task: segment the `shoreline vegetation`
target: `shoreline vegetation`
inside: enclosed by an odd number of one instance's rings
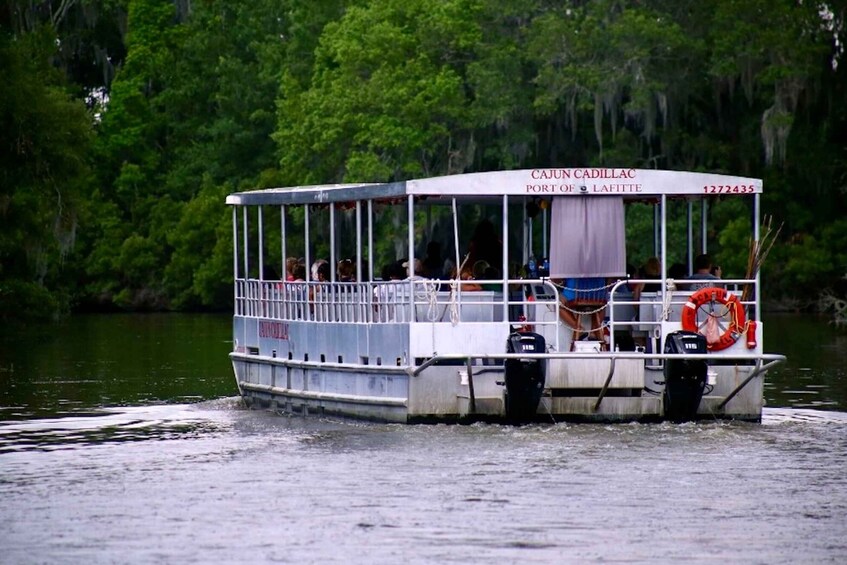
[[[557,2],[514,0],[226,0],[95,0],[84,2],[49,0],[36,3],[0,2],[0,210],[0,320],[22,317],[50,319],[88,311],[228,311],[232,301],[231,211],[223,203],[230,192],[273,186],[397,180],[455,173],[517,168],[607,170],[612,182],[625,184],[630,168],[708,171],[764,179],[763,213],[782,226],[762,267],[764,309],[822,311],[843,322],[847,283],[847,97],[847,8],[830,3],[781,0],[676,2],[668,0],[612,0]],[[735,199],[718,200],[709,209],[708,249],[727,277],[743,276],[748,265],[747,209]],[[653,254],[647,237],[653,221],[648,205],[627,206],[628,260],[637,266]],[[379,225],[374,252],[380,265],[396,259],[397,218],[388,215]],[[468,210],[459,222],[466,240],[481,213]],[[667,226],[684,241],[684,213]],[[671,249],[670,262],[684,260],[685,248]],[[311,254],[328,257],[328,243]],[[302,213],[290,220],[302,227]]]

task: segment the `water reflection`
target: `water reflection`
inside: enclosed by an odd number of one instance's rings
[[[94,408],[128,405],[186,402],[235,395],[236,389],[227,353],[231,350],[231,317],[216,315],[159,314],[139,315],[116,314],[73,317],[60,323],[0,329],[0,420],[69,415]]]
[[[847,355],[847,330],[837,328],[825,317],[812,315],[772,314],[765,318],[765,342],[767,351],[781,353],[787,356],[787,363],[769,372],[765,384],[765,397],[769,406],[839,410],[847,410],[847,369],[843,363]]]

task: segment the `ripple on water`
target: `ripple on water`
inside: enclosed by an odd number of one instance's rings
[[[837,561],[847,553],[847,482],[845,478],[847,413],[766,408],[761,424],[722,422],[602,425],[555,424],[514,427],[487,424],[409,426],[281,416],[242,408],[234,398],[201,403],[112,408],[74,416],[0,423],[1,520],[8,525],[0,549],[9,561],[107,562],[111,560],[183,562],[231,561],[384,562],[567,562],[594,561],[707,563],[723,561],[776,563]]]
[[[235,399],[222,399],[195,405],[177,404],[166,404],[143,406],[114,407],[72,412],[62,417],[0,421],[0,453],[35,450],[51,451],[99,445],[104,443],[175,439],[207,434],[219,430],[225,423],[209,418],[205,413],[209,411],[232,411]]]

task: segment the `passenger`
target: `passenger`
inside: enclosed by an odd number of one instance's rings
[[[321,264],[327,263],[327,261],[323,259],[318,259],[312,264],[310,272],[312,282],[318,281],[318,269]]]
[[[498,279],[500,278],[499,271],[490,266],[488,262],[484,260],[480,260],[475,263],[474,264],[472,269],[473,279],[478,281]],[[479,290],[497,290],[501,287],[495,283],[479,283]]]
[[[708,254],[701,254],[696,257],[694,261],[694,273],[688,278],[708,281],[717,280],[721,278],[712,273],[713,264],[711,258]],[[690,290],[694,291],[718,285],[710,282],[700,282],[698,283],[692,283],[688,285]]]
[[[310,305],[310,310],[317,319],[326,319],[325,310],[326,304],[329,299],[328,289],[323,285],[309,285],[308,294]],[[331,273],[329,264],[326,260],[320,259],[313,264],[313,268],[315,277],[311,282],[326,283],[330,282],[330,277]],[[325,306],[316,312],[314,305],[316,298],[316,294],[319,303]]]
[[[263,274],[262,279],[268,281],[275,281],[279,280],[279,276],[277,272],[273,266],[266,263],[263,267]]]
[[[435,279],[442,279],[444,276],[443,265],[443,261],[441,257],[441,244],[437,241],[433,240],[428,243],[426,251],[426,255],[423,261],[423,265],[424,277]]]
[[[423,264],[420,259],[414,259],[414,265],[413,274],[410,278],[408,275],[408,270],[409,264],[408,260],[401,260],[401,267],[403,270],[405,275],[404,280],[419,280],[429,278],[425,276]]]
[[[485,280],[485,271],[491,266],[488,262],[484,260],[477,260],[473,265],[472,269],[473,279],[478,280]]]
[[[397,283],[402,280],[405,272],[400,262],[394,261],[384,266],[382,270],[384,283],[375,285],[373,291],[373,308],[376,319],[383,322],[395,321],[396,307],[399,286]]]
[[[485,260],[491,265],[498,265],[502,264],[503,258],[503,246],[501,241],[492,222],[487,219],[483,219],[476,226],[469,245],[469,252],[466,262],[472,266],[477,260]]]
[[[286,276],[286,281],[290,282],[295,280],[294,272],[296,267],[298,264],[298,259],[294,257],[288,257],[285,262]]]
[[[329,263],[324,260],[319,260],[321,261],[316,270],[316,282],[330,282],[331,275]]]
[[[644,264],[640,278],[646,279],[657,280],[661,279],[661,265],[659,259],[656,257],[650,257]],[[657,282],[658,283],[645,283],[640,291],[644,292],[661,292],[661,283]]]
[[[474,282],[463,282],[466,281],[473,281],[474,278],[472,269],[466,266],[465,266],[459,276],[462,282],[459,286],[462,291],[475,291],[482,290],[482,287],[478,284]],[[454,268],[451,274],[451,279],[455,279],[456,277]]]
[[[684,280],[687,276],[687,271],[685,266],[681,263],[673,263],[668,271],[668,278],[677,281]]]
[[[483,278],[487,280],[495,281],[501,278],[501,273],[494,267],[490,266],[485,269],[483,274]],[[490,282],[492,283],[483,284],[483,289],[495,291],[502,290],[502,284],[494,282]]]
[[[298,263],[294,267],[292,274],[293,278],[293,283],[301,283],[288,286],[290,290],[287,294],[288,303],[287,308],[288,315],[295,319],[301,319],[303,316],[303,303],[307,295],[305,288],[306,267],[304,263]]]
[[[352,260],[348,259],[344,259],[338,262],[336,275],[339,282],[355,282],[355,266]]]
[[[569,327],[574,330],[576,340],[580,335],[584,339],[588,337],[601,342],[605,341],[603,323],[604,311],[602,305],[607,303],[605,278],[596,277],[566,278],[561,290],[559,314],[561,320]],[[590,328],[587,334],[582,335],[584,331],[582,327],[581,319],[583,315],[579,310],[585,310],[586,314],[590,314]]]

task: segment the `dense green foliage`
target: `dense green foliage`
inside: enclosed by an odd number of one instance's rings
[[[47,316],[72,308],[197,309],[225,308],[231,299],[231,213],[222,202],[229,191],[272,185],[391,180],[450,173],[526,167],[604,166],[701,170],[764,178],[764,212],[786,226],[765,267],[769,297],[813,296],[823,288],[836,286],[847,271],[847,80],[845,4],[841,1],[749,0],[594,0],[325,0],[75,0],[33,2],[0,0],[0,242],[0,318],[21,310]],[[747,212],[728,200],[712,207],[709,246],[728,274],[743,275],[748,243],[740,234]],[[380,251],[392,255],[391,221],[380,227]],[[651,254],[647,243],[631,241],[630,260],[640,262]],[[632,207],[629,221],[650,228],[650,210]],[[352,211],[343,211],[341,221],[352,237],[355,231]],[[670,230],[682,231],[682,214]],[[297,211],[287,220],[302,225]]]

